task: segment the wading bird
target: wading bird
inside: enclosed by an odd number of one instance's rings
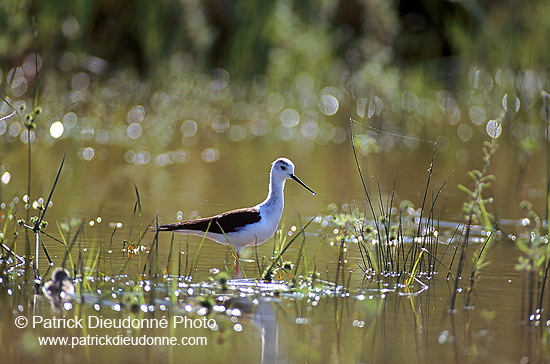
[[[268,194],[266,199],[254,207],[238,209],[226,212],[210,217],[158,226],[158,231],[168,231],[204,237],[225,245],[231,244],[235,249],[238,259],[245,248],[252,245],[259,245],[265,242],[273,236],[279,224],[284,208],[284,187],[287,179],[293,179],[314,195],[314,191],[301,181],[294,173],[294,164],[288,158],[279,158],[273,162],[271,168]],[[238,261],[237,263],[237,272],[240,272]]]

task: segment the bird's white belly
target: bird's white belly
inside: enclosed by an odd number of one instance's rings
[[[217,239],[213,239],[223,244],[227,244],[229,242],[238,250],[248,246],[263,244],[273,236],[278,226],[280,219],[280,214],[273,214],[269,215],[264,213],[260,221],[252,224],[247,225],[239,231],[229,233],[225,236],[221,235],[221,240]]]
[[[204,232],[191,230],[181,230],[177,232],[180,233],[204,237],[225,245],[229,243],[239,250],[247,246],[263,244],[273,236],[277,228],[279,220],[275,221],[271,219],[262,218],[259,222],[247,225],[239,231],[231,232],[225,234],[211,233],[209,232],[205,234]]]
[[[262,219],[260,222],[248,225],[240,231],[232,233],[230,234],[234,235],[234,240],[235,241],[231,240],[231,236],[228,236],[231,243],[236,246],[242,246],[257,245],[262,244],[271,238],[274,234],[277,228],[278,223],[267,222],[261,223]]]

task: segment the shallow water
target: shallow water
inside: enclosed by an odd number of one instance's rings
[[[34,304],[20,304],[22,296],[16,292],[11,299],[4,295],[2,307],[2,321],[14,329],[4,339],[10,345],[3,345],[2,357],[26,362],[51,358],[56,362],[74,361],[91,362],[96,360],[146,362],[153,360],[179,361],[184,357],[193,362],[337,362],[342,362],[429,363],[433,362],[514,363],[526,356],[537,357],[528,344],[536,336],[519,323],[521,279],[519,274],[509,267],[515,263],[516,251],[510,242],[502,241],[491,252],[491,265],[486,268],[476,285],[470,308],[463,308],[465,291],[459,294],[456,313],[448,312],[453,284],[440,273],[425,280],[425,291],[417,284],[410,290],[390,286],[347,290],[342,287],[312,289],[304,292],[292,290],[285,284],[262,283],[251,280],[230,280],[226,291],[221,291],[219,284],[205,282],[192,285],[180,282],[177,297],[166,295],[165,283],[150,284],[146,280],[141,286],[149,286],[144,301],[133,310],[128,302],[131,295],[121,293],[125,286],[137,284],[123,277],[115,278],[73,301],[61,315],[52,314],[49,302],[41,295],[31,299]],[[145,337],[189,337],[208,343],[200,346],[137,345],[128,350],[127,346],[101,345],[94,341],[102,338]],[[82,319],[82,328],[51,328],[38,322],[35,329],[18,329],[13,327],[15,318],[28,317],[30,323],[35,316],[41,319]],[[126,320],[158,321],[167,318],[167,328],[104,328],[108,323]],[[38,337],[68,337],[71,344],[37,346]],[[205,297],[215,298],[215,305],[206,317],[199,301]],[[104,294],[110,285],[118,295]],[[358,257],[350,254],[348,262],[357,261]],[[361,277],[356,272],[350,287]],[[210,320],[213,328],[205,328],[206,320]],[[187,325],[186,319],[195,321]],[[89,346],[81,346],[82,340]]]
[[[71,253],[75,263],[94,268],[83,281],[77,281],[77,296],[57,314],[43,294],[33,296],[34,289],[21,287],[17,278],[2,287],[1,310],[2,337],[9,345],[2,345],[1,354],[5,360],[23,362],[50,360],[55,362],[92,361],[130,362],[179,361],[185,358],[193,362],[305,362],[516,363],[526,357],[536,361],[546,358],[539,331],[526,325],[527,316],[524,311],[522,276],[514,269],[520,251],[505,236],[520,233],[518,203],[525,194],[532,193],[535,206],[543,205],[541,189],[536,183],[526,184],[520,191],[495,200],[500,216],[512,221],[503,225],[502,237],[488,252],[489,265],[481,270],[472,293],[470,307],[464,307],[471,260],[482,244],[472,243],[454,314],[449,312],[455,281],[447,278],[447,267],[457,243],[445,244],[449,235],[442,235],[438,253],[449,247],[438,272],[407,290],[390,277],[365,280],[360,268],[364,264],[357,243],[348,243],[344,264],[339,263],[340,245],[332,234],[333,228],[314,222],[307,228],[304,245],[309,272],[319,273],[312,287],[292,287],[292,272],[276,274],[277,283],[260,283],[256,280],[266,268],[282,236],[288,241],[310,218],[328,213],[327,205],[335,203],[342,211],[365,210],[365,197],[349,145],[314,146],[306,148],[290,143],[268,148],[256,141],[217,144],[221,156],[216,163],[204,163],[197,150],[189,154],[185,163],[161,167],[152,163],[140,166],[124,162],[124,148],[110,147],[97,154],[109,157],[82,160],[76,150],[63,144],[41,151],[33,150],[33,196],[47,197],[65,149],[69,153],[46,218],[50,235],[59,236],[58,223],[70,224],[70,231],[62,230],[68,242],[76,235],[80,221],[85,222]],[[160,234],[158,247],[153,247],[161,276],[148,283],[149,255],[144,252],[128,256],[128,243],[147,249],[154,245],[154,233],[141,234],[157,217],[161,223],[209,215],[230,209],[253,205],[265,199],[270,162],[283,155],[294,160],[297,175],[317,193],[315,197],[291,180],[286,185],[286,207],[280,231],[275,238],[256,248],[249,248],[242,266],[247,279],[230,281],[225,292],[215,285],[217,272],[234,272],[233,258],[227,246],[180,235]],[[431,156],[431,147],[413,153],[397,150],[392,155],[372,155],[360,161],[377,213],[380,208],[378,186],[385,205],[394,191],[394,207],[407,198],[418,208],[422,204]],[[450,235],[460,219],[464,195],[455,185],[470,183],[459,163],[436,203],[437,217]],[[140,337],[205,338],[207,345],[99,345],[93,337]],[[167,328],[95,328],[87,319],[168,319]],[[82,318],[83,328],[15,328],[17,317],[34,318]],[[444,161],[450,152],[437,152],[428,202],[450,174]],[[23,196],[26,168],[10,168],[12,182],[2,188],[3,196]],[[93,338],[84,345],[38,345],[39,337]],[[65,254],[65,246],[44,236],[46,248],[55,265],[59,265]],[[176,320],[202,318],[215,320],[216,328],[173,327]],[[10,166],[25,166],[24,149],[10,153]],[[301,236],[284,256],[295,263],[302,246]],[[39,270],[46,281],[51,273],[45,255],[40,251]],[[497,177],[493,192],[495,196],[503,196],[509,185]],[[530,170],[527,181],[541,181],[541,170]],[[16,204],[16,219],[27,215],[22,203]],[[20,232],[16,251],[23,254],[24,234]],[[134,184],[139,193],[142,215],[134,211],[137,199]],[[513,176],[515,166],[500,173]],[[204,311],[205,300],[214,305]]]

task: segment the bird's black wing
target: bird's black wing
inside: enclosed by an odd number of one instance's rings
[[[159,226],[159,231],[167,231],[192,230],[222,234],[225,233],[235,232],[247,225],[258,222],[261,218],[259,210],[256,208],[246,208],[244,209],[234,210],[210,217],[187,221],[163,225]]]

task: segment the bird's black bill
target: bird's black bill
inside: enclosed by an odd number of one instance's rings
[[[316,193],[304,183],[297,177],[293,174],[289,176],[309,191],[314,195],[316,195]]]

